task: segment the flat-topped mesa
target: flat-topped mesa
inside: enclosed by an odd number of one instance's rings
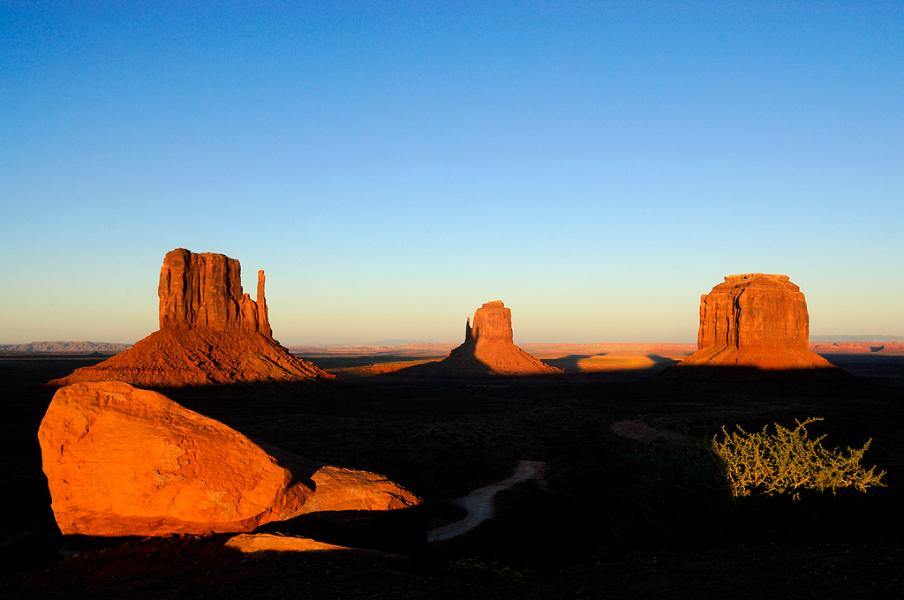
[[[827,361],[808,349],[809,319],[805,297],[798,286],[791,282],[788,275],[755,273],[726,276],[723,282],[715,286],[710,293],[701,296],[698,336],[698,351],[685,359],[680,365],[748,366],[766,369],[793,369],[832,366]]]
[[[67,376],[50,382],[59,386],[78,382],[115,380],[146,387],[170,387],[264,381],[296,381],[334,377],[315,365],[294,356],[273,338],[266,304],[264,271],[259,271],[256,301],[242,291],[240,261],[215,253],[194,253],[180,247],[165,254],[158,285],[160,329],[144,338],[128,349],[98,364],[80,368]]]
[[[807,348],[809,333],[809,319],[805,298],[799,287],[791,282],[789,276],[757,273],[728,276],[708,294],[701,296],[698,349],[718,345],[725,345],[737,348],[760,345]]]
[[[269,324],[264,290],[265,276],[262,270],[258,272],[257,300],[252,300],[249,294],[243,293],[241,282],[241,268],[238,260],[217,253],[196,253],[180,248],[168,252],[164,258],[158,287],[160,328],[189,329],[196,327],[204,327],[224,331],[244,330],[257,332],[270,337],[272,332]]]

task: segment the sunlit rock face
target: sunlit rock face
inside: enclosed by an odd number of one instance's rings
[[[334,551],[347,551],[355,549],[347,547],[326,543],[304,537],[275,535],[266,533],[254,534],[243,533],[233,537],[226,542],[225,546],[239,551],[243,553],[270,552],[311,552]]]
[[[505,307],[503,302],[498,300],[485,303],[475,311],[473,322],[471,336],[475,339],[485,344],[491,342],[513,343],[513,333],[511,313],[511,309]],[[469,337],[466,331],[466,339]]]
[[[57,390],[37,434],[41,448],[43,468],[49,484],[54,515],[62,533],[101,536],[154,536],[174,533],[247,532],[263,524],[311,512],[337,510],[389,510],[417,505],[420,499],[383,476],[309,461],[273,448],[265,448],[222,423],[189,410],[156,392],[136,389],[122,382],[77,383]]]
[[[205,327],[223,331],[240,330],[258,332],[269,337],[272,333],[270,328],[264,291],[265,283],[264,270],[258,271],[258,279],[256,301],[242,291],[240,264],[238,260],[217,253],[193,253],[185,249],[175,249],[165,254],[158,285],[160,329]]]
[[[502,301],[485,302],[475,313],[473,319],[466,324],[465,339],[464,343],[452,351],[451,355],[436,365],[437,372],[451,374],[477,374],[528,375],[560,373],[560,369],[550,366],[524,351],[513,343],[513,335],[511,310],[505,307]]]
[[[164,258],[158,286],[160,330],[143,339],[127,350],[99,364],[78,369],[68,376],[51,382],[60,385],[83,381],[118,380],[145,387],[178,387],[190,385],[219,384],[266,381],[293,381],[332,377],[315,365],[295,357],[272,337],[265,294],[265,275],[259,270],[256,301],[242,291],[240,262],[221,254],[209,253],[193,253],[183,248],[169,251]]]
[[[809,320],[805,298],[799,287],[791,282],[787,275],[754,273],[728,276],[709,293],[701,297],[698,337],[698,351],[681,361],[680,366],[741,366],[765,369],[795,369],[832,366],[829,362],[808,349]]]

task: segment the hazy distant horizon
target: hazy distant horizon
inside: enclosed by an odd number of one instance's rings
[[[831,336],[866,331],[904,337],[904,110],[904,3],[521,3],[517,4],[393,3],[216,4],[3,2],[0,6],[0,203],[0,338],[11,344],[43,339],[137,340],[157,329],[157,278],[164,253],[176,247],[220,253],[241,260],[246,291],[254,291],[256,269],[265,268],[273,334],[291,344],[355,343],[383,339],[460,340],[465,318],[486,300],[501,299],[512,308],[516,340],[605,341],[695,340],[699,298],[730,273],[787,273],[806,295],[814,335]]]
[[[450,340],[393,339],[338,343],[324,342],[296,342],[280,340],[281,344],[289,348],[312,347],[377,347],[381,346],[392,347],[409,345],[416,346],[420,345],[455,346],[461,343],[462,339]],[[564,345],[599,344],[658,344],[695,345],[697,340],[626,340],[604,339],[587,342],[577,342],[566,340],[519,340],[516,335],[515,344],[560,344]],[[817,335],[810,337],[810,343],[825,342],[893,342],[904,341],[904,336],[870,335],[849,335],[829,336]],[[26,342],[7,342],[0,340],[0,350],[5,350],[12,346],[23,346],[32,344],[73,343],[129,346],[140,340],[136,339],[131,341],[89,340],[30,340]]]

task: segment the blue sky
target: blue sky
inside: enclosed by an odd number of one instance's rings
[[[726,274],[753,271],[788,273],[808,296],[812,334],[904,334],[904,4],[813,2],[440,3],[0,2],[0,344],[45,339],[136,340],[156,328],[156,282],[163,253],[175,247],[221,252],[241,260],[248,289],[258,268],[266,269],[274,334],[285,343],[365,343],[384,340],[452,341],[460,337],[464,318],[484,301],[500,298],[512,307],[517,341],[689,341],[695,339],[698,299]]]

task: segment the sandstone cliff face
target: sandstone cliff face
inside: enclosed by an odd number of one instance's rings
[[[224,331],[245,330],[271,336],[264,291],[265,279],[263,270],[259,271],[256,301],[242,291],[241,280],[241,268],[238,260],[214,253],[193,253],[185,249],[176,249],[167,253],[164,258],[158,289],[160,329],[205,327]]]
[[[265,275],[259,270],[256,301],[242,291],[240,262],[221,254],[193,253],[183,248],[166,253],[158,284],[160,330],[141,340],[132,347],[99,364],[78,369],[68,376],[51,382],[60,385],[85,381],[117,380],[148,387],[167,387],[261,381],[289,381],[333,377],[312,363],[296,358],[272,337],[265,295]]]
[[[791,369],[832,366],[827,361],[808,349],[809,320],[805,298],[798,286],[792,283],[787,275],[754,273],[728,276],[709,293],[701,297],[697,352],[683,360],[681,365],[746,366],[767,369]]]
[[[55,517],[62,533],[103,536],[164,535],[173,533],[248,532],[263,524],[321,510],[388,510],[416,505],[419,498],[380,475],[315,463],[275,449],[265,449],[225,425],[184,408],[159,393],[137,389],[119,382],[73,384],[58,390],[39,428],[43,468],[48,480]]]
[[[485,302],[475,313],[473,319],[466,324],[465,339],[464,343],[451,351],[450,356],[438,363],[423,366],[419,371],[424,374],[451,375],[534,375],[560,373],[560,369],[550,366],[524,351],[513,343],[513,334],[511,310],[505,307],[502,301]]]
[[[505,343],[513,343],[513,332],[511,314],[511,309],[505,307],[503,302],[498,300],[485,303],[475,311],[471,336],[481,342],[499,341]],[[466,339],[469,337],[466,331]]]

